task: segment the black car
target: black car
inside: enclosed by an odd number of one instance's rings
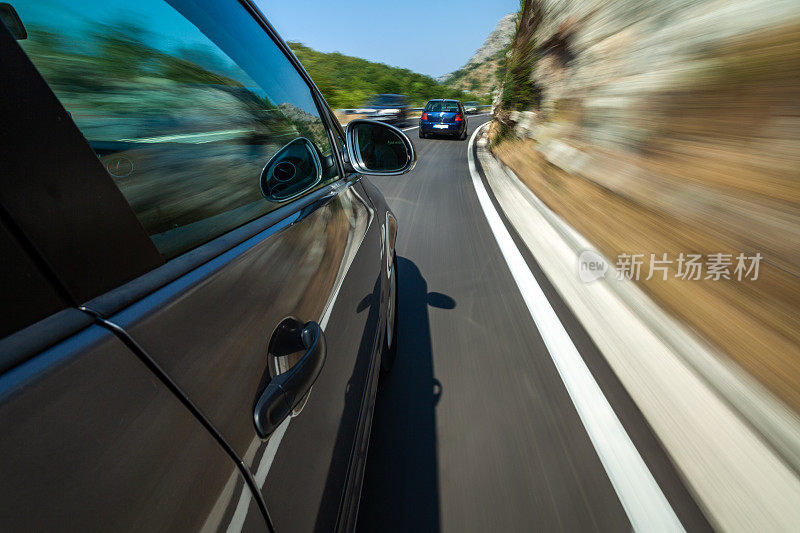
[[[0,334],[0,527],[6,531],[229,530],[348,530],[354,527],[379,372],[391,369],[395,345],[397,282],[395,248],[397,223],[380,192],[362,175],[406,173],[416,162],[412,144],[400,130],[382,123],[356,119],[343,131],[310,78],[255,5],[248,0],[160,0],[44,3],[20,0],[0,5],[2,187],[0,191],[0,253],[2,257],[2,320]]]
[[[468,127],[468,123],[463,105],[457,100],[439,99],[435,99],[427,102],[419,121],[419,138],[426,138],[435,135],[441,135],[454,137],[460,140],[466,139]]]
[[[395,94],[378,94],[369,99],[363,108],[356,111],[366,118],[380,121],[392,124],[406,124],[409,106],[407,96]]]
[[[463,102],[463,106],[467,114],[478,114],[480,110],[480,103],[473,101]]]

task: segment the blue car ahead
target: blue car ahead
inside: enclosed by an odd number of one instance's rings
[[[461,140],[466,139],[467,133],[467,120],[464,108],[460,101],[456,100],[438,99],[428,101],[420,118],[419,127],[419,138],[426,138],[431,135],[445,135],[455,137]]]

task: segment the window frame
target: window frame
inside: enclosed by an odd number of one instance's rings
[[[0,46],[5,74],[0,83],[4,98],[0,99],[0,117],[5,127],[0,130],[0,149],[6,172],[0,187],[0,201],[9,219],[36,252],[38,261],[47,267],[70,303],[75,303],[141,275],[164,262],[120,191],[65,109],[24,51],[3,25],[0,29]]]
[[[108,316],[250,239],[263,238],[279,230],[289,218],[301,219],[309,208],[321,205],[344,189],[339,183],[346,178],[348,186],[356,181],[348,179],[343,159],[333,134],[334,128],[344,140],[341,125],[331,119],[333,113],[321,93],[297,58],[257,7],[250,0],[229,0],[231,8],[245,9],[272,41],[298,73],[310,92],[332,149],[339,173],[337,178],[314,190],[304,193],[286,204],[196,246],[166,261],[159,255],[137,272],[107,272],[108,267],[91,265],[91,257],[81,259],[86,266],[79,281],[81,288],[79,295],[70,290],[74,303],[100,316]],[[37,79],[35,80],[59,108],[57,120],[68,123],[73,147],[78,144],[77,149],[62,154],[63,168],[73,168],[77,165],[99,167],[106,182],[103,187],[112,186],[124,205],[107,205],[101,210],[102,203],[96,202],[81,211],[73,210],[74,200],[68,197],[62,201],[61,210],[85,225],[87,221],[99,224],[110,216],[109,211],[113,211],[112,217],[133,218],[133,213],[128,203],[77,127],[18,43],[13,43]],[[83,235],[72,233],[72,240],[84,240],[83,255],[104,254],[110,245],[108,236],[95,234]],[[115,241],[146,241],[155,253],[155,247],[146,231],[137,220],[135,224],[120,228],[113,236]],[[42,258],[60,278],[63,271],[74,271],[76,266],[68,264],[75,259],[54,256]],[[117,250],[119,264],[141,264],[135,256],[141,250],[135,247],[129,250],[115,245],[110,248]],[[26,180],[37,182],[35,189],[46,190],[46,177],[29,173]],[[101,278],[113,277],[113,283],[100,286],[93,281],[99,274]],[[39,248],[39,239],[46,241],[53,238],[32,236],[30,239],[34,247]],[[69,231],[71,225],[67,224],[60,232]],[[27,114],[31,109],[21,109],[21,114]],[[10,123],[14,125],[13,117],[7,117]],[[203,3],[212,0],[199,0]]]
[[[325,127],[331,147],[336,154],[336,159],[339,170],[339,180],[346,177],[344,162],[340,151],[332,148],[337,147],[332,134],[332,129],[336,129],[344,142],[345,136],[340,124],[335,120],[331,109],[316,85],[297,57],[260,10],[252,0],[237,0],[238,3],[248,11],[253,19],[258,23],[300,75],[311,92],[320,117]]]
[[[254,3],[249,0],[230,0],[230,4],[242,6],[261,27],[299,74],[308,88],[326,131],[339,172],[339,177],[318,188],[305,193],[283,205],[221,235],[197,246],[167,261],[162,265],[141,276],[86,302],[83,307],[93,313],[106,318],[111,316],[179,278],[188,274],[202,265],[251,240],[261,242],[290,223],[297,222],[359,180],[360,174],[354,179],[346,174],[343,154],[335,148],[339,145],[333,137],[333,130],[337,131],[343,143],[345,138],[344,131],[316,85],[295,55]],[[342,187],[343,179],[347,185]],[[213,0],[200,0],[204,2]]]
[[[39,255],[0,204],[0,249],[3,259],[3,288],[2,309],[0,315],[4,323],[0,332],[0,374],[15,364],[20,358],[19,350],[5,348],[3,340],[11,337],[50,316],[58,314],[70,306],[69,295],[64,293],[58,281],[54,279],[47,265],[43,263]],[[5,290],[10,284],[11,290]]]

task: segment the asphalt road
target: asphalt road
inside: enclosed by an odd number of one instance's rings
[[[398,354],[394,370],[383,378],[379,389],[357,527],[362,531],[630,531],[632,527],[513,279],[478,202],[467,165],[468,142],[445,139],[419,139],[416,128],[407,131],[418,151],[419,161],[415,171],[404,176],[373,178],[398,218],[399,317]],[[530,254],[523,250],[524,258],[686,531],[710,529],[643,418],[580,326],[538,268]],[[470,117],[470,134],[489,117]]]

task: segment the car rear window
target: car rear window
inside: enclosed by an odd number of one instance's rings
[[[425,112],[458,112],[459,110],[458,102],[454,101],[431,101],[426,105]]]

